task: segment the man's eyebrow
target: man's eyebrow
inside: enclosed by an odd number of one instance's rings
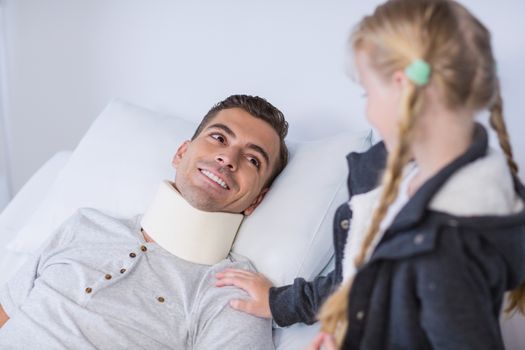
[[[221,129],[222,130],[230,136],[234,138],[236,137],[235,133],[227,126],[221,123],[216,123],[208,126],[206,129],[215,128]]]

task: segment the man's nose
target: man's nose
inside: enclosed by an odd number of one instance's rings
[[[222,167],[227,167],[230,171],[234,171],[237,169],[238,163],[238,155],[233,151],[229,152],[224,152],[216,156],[215,159]]]

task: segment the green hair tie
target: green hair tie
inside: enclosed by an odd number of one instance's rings
[[[405,73],[410,80],[417,85],[422,86],[426,85],[428,83],[431,71],[430,65],[425,61],[421,59],[415,59],[410,65],[405,68]]]

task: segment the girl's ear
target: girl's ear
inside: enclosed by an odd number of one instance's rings
[[[393,74],[392,79],[392,80],[396,87],[398,87],[400,91],[404,90],[410,82],[409,81],[404,71],[398,70]]]
[[[397,94],[396,98],[398,102],[400,102],[404,93],[408,87],[411,83],[403,70],[398,70],[393,74],[391,82],[395,88],[395,90]]]

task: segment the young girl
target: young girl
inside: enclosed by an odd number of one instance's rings
[[[378,7],[374,14],[363,19],[352,34],[351,43],[359,79],[368,94],[367,117],[385,140],[362,154],[348,155],[350,201],[339,208],[334,221],[335,270],[327,276],[308,282],[297,278],[293,285],[275,288],[263,276],[230,269],[218,275],[218,285],[235,285],[246,290],[253,299],[232,301],[232,307],[263,317],[272,317],[280,327],[299,322],[312,323],[322,303],[333,289],[338,290],[325,304],[320,315],[324,331],[311,346],[315,350],[320,346],[349,349],[503,349],[498,320],[505,290],[512,290],[506,310],[525,312],[525,189],[516,177],[517,171],[503,117],[499,84],[488,30],[462,6],[452,0],[391,0]],[[490,109],[490,124],[496,132],[504,154],[489,148],[486,130],[474,120],[475,113]]]
[[[525,189],[516,177],[517,171],[502,113],[502,99],[488,30],[462,6],[452,0],[391,0],[378,7],[372,15],[364,18],[352,34],[351,42],[359,79],[367,94],[367,117],[383,137],[388,156],[380,186],[352,198],[349,204],[353,215],[342,258],[343,284],[324,304],[320,315],[324,331],[333,334],[338,348],[350,349],[504,349],[498,319],[505,291],[511,290],[506,311],[525,311]],[[490,112],[490,124],[497,134],[503,153],[489,148],[486,130],[473,119],[476,113],[488,108]],[[327,348],[336,348],[332,338],[322,333],[311,347],[316,349],[323,344]]]

